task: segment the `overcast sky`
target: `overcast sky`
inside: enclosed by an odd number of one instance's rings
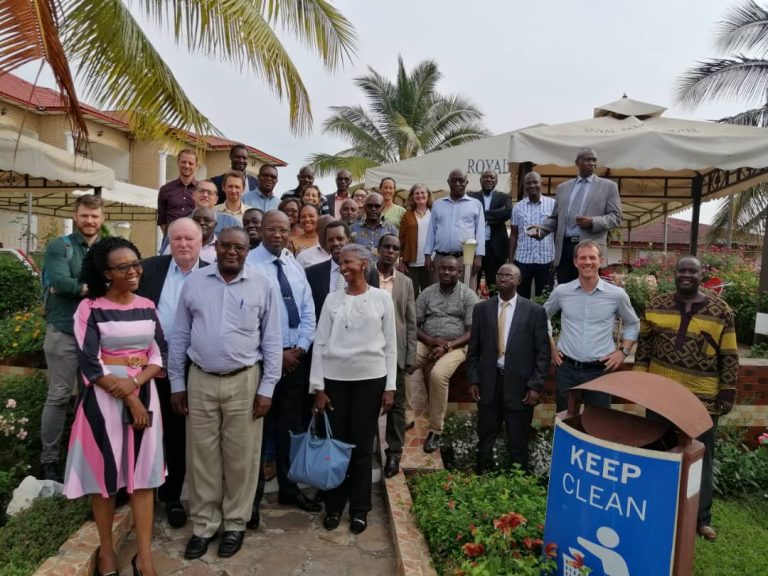
[[[314,56],[288,36],[284,41],[309,91],[315,122],[313,133],[298,138],[290,135],[287,106],[279,102],[258,77],[201,57],[191,57],[174,47],[167,34],[147,26],[148,33],[181,84],[195,103],[227,137],[247,143],[286,161],[290,166],[280,171],[279,191],[294,187],[296,171],[314,151],[333,153],[345,147],[344,142],[322,134],[321,126],[331,106],[363,103],[362,93],[353,84],[353,79],[367,72],[369,66],[392,79],[400,53],[408,68],[425,59],[435,59],[444,77],[437,89],[445,93],[461,93],[485,112],[485,125],[495,134],[538,123],[554,124],[592,117],[593,107],[616,100],[625,94],[632,98],[669,107],[668,116],[709,120],[738,112],[755,103],[723,103],[689,111],[676,106],[675,83],[680,74],[698,59],[715,56],[714,35],[716,24],[735,2],[724,0],[647,0],[640,2],[609,0],[474,0],[338,0],[333,4],[353,23],[358,35],[358,50],[352,62],[334,75],[327,73]],[[318,181],[326,194],[334,190],[332,178]]]

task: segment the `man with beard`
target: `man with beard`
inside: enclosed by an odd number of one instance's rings
[[[184,149],[178,154],[177,162],[179,177],[161,186],[158,192],[157,205],[157,224],[160,228],[164,237],[161,250],[164,250],[167,245],[166,233],[167,227],[172,221],[180,217],[189,216],[194,208],[193,192],[199,183],[194,177],[198,167],[197,153],[190,149]]]
[[[340,214],[339,218],[346,223],[350,227],[357,222],[359,214],[359,207],[356,201],[352,198],[348,198],[343,201],[340,208]]]
[[[220,557],[232,557],[241,547],[257,487],[263,420],[270,408],[275,387],[282,373],[282,340],[280,330],[280,298],[270,280],[245,264],[248,248],[248,236],[242,228],[227,228],[220,233],[216,245],[217,263],[192,273],[182,288],[174,321],[174,334],[171,339],[168,371],[171,383],[171,403],[175,412],[188,415],[187,473],[190,511],[193,533],[185,548],[185,558],[194,559],[202,557],[221,526],[224,530],[217,550]]]
[[[481,191],[468,194],[469,196],[481,202],[484,208],[485,230],[485,252],[482,262],[482,269],[487,285],[491,286],[496,284],[496,272],[500,266],[509,260],[509,239],[507,231],[506,222],[510,220],[512,208],[512,201],[509,194],[495,190],[498,180],[497,174],[492,170],[486,170],[480,175]]]
[[[711,525],[712,487],[712,467],[717,424],[719,417],[730,412],[735,402],[737,373],[739,365],[733,312],[725,301],[713,293],[701,291],[702,269],[700,260],[693,256],[683,256],[676,264],[674,274],[676,292],[655,296],[647,307],[640,331],[634,369],[660,375],[676,381],[695,394],[708,410],[713,421],[713,427],[698,438],[705,446],[697,523],[697,533],[707,540],[715,540],[717,535]],[[666,421],[657,414],[648,414],[649,418]]]
[[[215,210],[217,195],[216,185],[210,180],[204,180],[199,182],[193,193],[193,197],[195,208],[203,207],[212,208],[216,213],[216,227],[213,233],[217,234],[226,227],[239,227],[240,223],[234,216]]]
[[[290,432],[299,433],[304,431],[302,424],[304,398],[307,387],[307,354],[313,341],[316,323],[312,294],[303,269],[286,248],[291,231],[289,219],[282,211],[275,210],[265,213],[262,225],[262,244],[248,254],[247,264],[270,279],[283,298],[280,310],[283,363],[283,372],[275,392],[267,424],[272,423],[275,431],[276,465],[279,489],[278,502],[284,505],[293,505],[308,512],[318,512],[323,508],[305,496],[294,482],[290,481],[287,476],[290,463]],[[263,493],[263,488],[257,491],[249,527],[258,527],[260,497]]]
[[[251,207],[260,209],[264,213],[270,210],[277,209],[281,199],[273,193],[278,180],[278,172],[276,166],[269,164],[265,164],[260,167],[258,175],[258,187],[245,192],[242,197],[242,202]]]
[[[255,177],[247,174],[247,169],[249,158],[248,148],[243,144],[238,143],[232,146],[229,153],[230,163],[231,161],[230,171],[237,171],[244,175],[245,180],[243,194],[258,189],[258,183]],[[215,203],[216,205],[223,204],[226,200],[226,196],[224,188],[224,177],[226,173],[213,177],[211,180],[217,188],[218,196]]]

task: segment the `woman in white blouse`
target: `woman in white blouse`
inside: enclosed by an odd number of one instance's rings
[[[333,530],[339,525],[341,513],[349,499],[350,531],[357,535],[367,528],[367,513],[371,510],[372,450],[379,412],[386,413],[394,402],[397,366],[395,319],[393,302],[387,292],[368,285],[364,277],[371,261],[370,252],[362,245],[350,244],[342,249],[339,258],[340,271],[347,283],[347,289],[329,293],[325,302],[318,323],[314,345],[310,377],[310,393],[315,393],[315,411],[322,415],[327,409],[334,437],[354,445],[345,481],[338,488],[325,492],[325,517],[322,525],[328,530]]]

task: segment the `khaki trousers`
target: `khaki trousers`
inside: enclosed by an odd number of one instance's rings
[[[231,377],[220,377],[204,373],[192,364],[188,379],[187,458],[187,475],[190,514],[194,535],[206,538],[212,537],[222,525],[224,531],[243,531],[250,517],[258,480],[262,436],[263,418],[254,419],[252,413],[254,400],[262,372],[257,365]]]
[[[442,434],[444,421],[447,405],[450,379],[456,370],[466,359],[467,347],[458,348],[444,354],[436,363],[432,364],[429,358],[430,348],[418,341],[416,365],[422,367],[424,379],[429,391],[429,430],[438,434]],[[432,366],[430,371],[424,370],[428,365]],[[407,378],[413,378],[412,374]]]

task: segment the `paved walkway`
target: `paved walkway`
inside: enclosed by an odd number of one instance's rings
[[[348,517],[343,516],[341,525],[334,531],[326,531],[321,524],[323,513],[315,514],[306,513],[295,508],[277,505],[277,494],[267,494],[261,508],[261,527],[256,531],[247,531],[242,549],[233,558],[221,559],[216,554],[218,539],[212,543],[207,554],[199,560],[189,561],[183,558],[184,547],[191,534],[190,524],[179,530],[170,529],[161,510],[157,512],[152,545],[155,552],[155,566],[159,576],[243,576],[248,575],[281,576],[392,576],[395,572],[395,558],[389,528],[389,522],[381,486],[374,483],[373,508],[368,517],[368,529],[357,537],[348,531]],[[122,567],[121,576],[131,576],[130,561],[135,551],[135,535],[131,532],[118,552],[118,563]]]

